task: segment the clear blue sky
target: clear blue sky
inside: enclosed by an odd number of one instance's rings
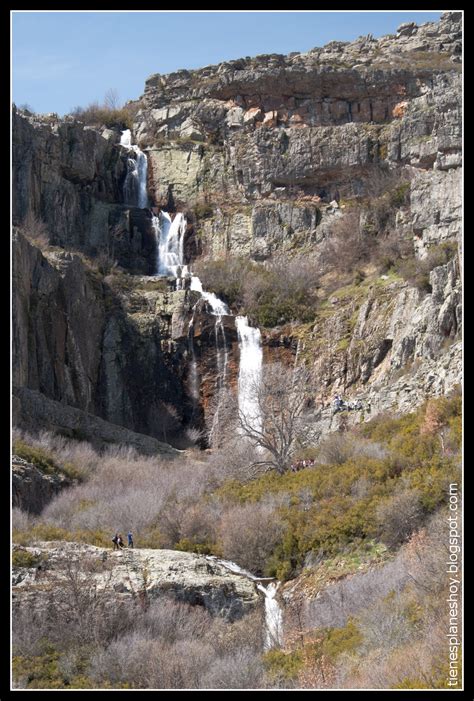
[[[145,78],[154,73],[166,73],[182,68],[196,68],[226,60],[266,53],[288,53],[292,51],[305,51],[333,40],[351,40],[371,32],[376,37],[395,32],[401,22],[414,21],[419,24],[439,19],[440,12],[257,12],[203,12],[52,12],[13,12],[12,16],[13,50],[12,80],[14,101],[18,106],[27,103],[38,112],[66,113],[78,105],[84,106],[95,100],[101,101],[108,89],[116,89],[121,102],[139,97],[143,93]]]

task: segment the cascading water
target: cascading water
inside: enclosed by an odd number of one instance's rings
[[[195,411],[199,398],[199,378],[196,357],[194,347],[194,308],[192,317],[188,326],[188,349],[191,357],[189,378],[190,382],[191,395],[193,400],[194,408]]]
[[[214,556],[206,556],[206,559],[217,562],[227,569],[236,574],[246,577],[254,582],[258,590],[264,594],[265,598],[265,621],[266,633],[264,646],[266,650],[281,646],[283,642],[283,613],[276,595],[281,583],[271,580],[265,587],[263,582],[268,582],[268,578],[257,577],[248,571],[242,568],[234,562],[220,559]]]
[[[239,412],[248,426],[255,431],[262,431],[262,420],[259,402],[259,391],[261,376],[263,355],[261,344],[261,334],[259,329],[249,326],[247,316],[236,316],[236,326],[238,334],[240,353],[240,362],[238,384],[238,396]]]
[[[131,145],[131,131],[128,129],[122,132],[120,144],[129,150],[135,153],[136,158],[128,158],[127,163],[127,172],[123,187],[124,199],[127,204],[141,208],[145,208],[148,206],[147,185],[147,158],[137,145]]]
[[[265,610],[266,632],[265,649],[269,649],[280,646],[283,640],[283,618],[282,611],[276,596],[280,583],[271,582],[265,587],[259,583],[255,586],[265,595]]]
[[[240,412],[255,430],[260,430],[262,423],[258,399],[258,389],[260,382],[262,362],[261,335],[259,329],[250,327],[247,317],[239,316],[235,318],[239,341],[240,357],[238,405]],[[182,213],[177,213],[172,221],[168,212],[161,211],[159,215],[152,217],[152,225],[156,235],[157,248],[156,275],[173,275],[176,279],[176,288],[181,289],[185,278],[189,275],[187,266],[184,265],[184,237],[186,229],[186,219]],[[231,315],[228,306],[213,293],[205,291],[198,276],[191,276],[190,290],[200,293],[215,317],[215,333],[217,368],[217,405],[210,434],[212,444],[219,427],[219,411],[226,384],[228,365],[228,354],[225,330],[222,317]],[[199,394],[197,370],[193,341],[194,312],[188,330],[188,340],[191,358],[191,371],[190,378],[192,386],[193,397],[197,398]]]
[[[190,289],[196,291],[200,292],[202,296],[212,309],[212,314],[221,317],[224,315],[231,315],[230,311],[227,305],[214,294],[203,290],[202,284],[199,278],[195,276],[192,276]]]
[[[155,233],[157,254],[156,265],[156,275],[173,275],[176,279],[176,289],[182,289],[183,281],[188,275],[188,267],[184,263],[184,240],[187,224],[185,217],[182,213],[177,213],[172,221],[170,215],[165,211],[161,211],[158,216],[152,215],[152,227]]]
[[[217,368],[217,405],[209,435],[211,444],[215,444],[218,433],[219,425],[219,412],[226,382],[228,362],[228,352],[224,326],[222,318],[225,315],[230,315],[230,311],[227,305],[214,294],[203,290],[202,283],[198,277],[192,275],[190,289],[199,292],[211,309],[211,314],[216,317],[215,324],[215,333]]]

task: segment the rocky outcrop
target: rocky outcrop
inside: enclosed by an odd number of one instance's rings
[[[169,550],[133,549],[114,551],[89,545],[61,541],[37,542],[33,547],[22,548],[14,545],[14,563],[16,551],[27,556],[32,561],[40,562],[42,567],[14,567],[12,572],[13,584],[13,609],[29,604],[35,607],[45,606],[50,594],[54,599],[54,587],[67,586],[68,575],[78,567],[78,577],[88,578],[88,587],[93,582],[95,590],[98,594],[104,593],[117,603],[150,600],[166,596],[195,605],[203,606],[212,614],[235,620],[257,606],[259,597],[253,583],[243,576],[232,573],[217,562],[211,561],[200,555]]]
[[[141,210],[128,207],[123,203],[123,184],[126,173],[127,150],[116,143],[116,139],[105,138],[100,130],[85,126],[70,118],[61,120],[55,115],[32,115],[13,108],[13,123],[12,160],[13,222],[19,226],[28,216],[32,230],[41,222],[46,228],[49,241],[55,245],[81,251],[93,256],[102,255],[128,269],[137,269],[144,273],[152,272],[151,265],[155,244],[150,218]]]
[[[176,456],[181,452],[166,443],[161,442],[150,436],[138,433],[104,420],[87,412],[50,399],[42,393],[23,387],[13,387],[13,420],[15,424],[26,429],[36,431],[44,429],[78,440],[90,442],[96,448],[101,449],[114,444],[126,445],[134,448],[140,453],[149,455]]]
[[[56,251],[44,254],[17,231],[14,231],[12,251],[13,361],[13,384],[40,391],[51,398],[94,413],[99,409],[98,391],[101,366],[101,349],[106,317],[103,287],[99,280],[90,274],[79,256],[66,251]]]
[[[153,75],[147,80],[134,127],[136,138],[146,149],[150,164],[150,191],[156,202],[201,209],[203,203],[214,210],[198,225],[205,251],[210,255],[227,251],[263,259],[280,248],[288,249],[298,231],[298,215],[294,226],[295,203],[305,197],[318,198],[324,205],[335,199],[365,196],[380,167],[417,169],[421,173],[412,182],[413,232],[427,247],[435,242],[429,231],[430,222],[424,222],[416,202],[428,199],[432,204],[432,217],[447,221],[437,239],[455,238],[459,230],[460,192],[455,171],[461,164],[461,13],[445,13],[439,22],[401,28],[397,35],[375,39],[369,35],[352,42],[334,42],[307,52],[242,59],[191,71],[183,70],[167,75]],[[314,243],[318,238],[317,225],[324,220],[324,208],[317,212],[314,207],[303,213],[304,237]]]
[[[54,474],[47,474],[36,466],[13,454],[12,459],[12,506],[33,514],[39,514],[47,503],[63,489],[72,485],[74,483],[64,475],[58,473]]]
[[[109,438],[115,442],[129,442],[148,452],[159,451],[157,440],[150,439],[150,446],[130,436],[131,432],[147,435],[164,442],[179,440],[185,425],[203,426],[207,406],[215,391],[217,360],[215,318],[206,313],[198,293],[187,290],[176,290],[173,280],[117,274],[105,277],[86,263],[78,254],[51,248],[41,251],[16,230],[13,237],[13,384],[18,398],[23,387],[21,418],[24,425],[31,421],[36,425],[55,426],[69,433],[84,436],[96,443]],[[230,317],[225,323],[228,352],[234,356],[234,371],[237,363],[237,341],[234,320]],[[200,396],[196,396],[191,381],[191,347],[202,378]],[[35,394],[27,393],[27,389],[46,399],[33,401]],[[194,314],[191,345],[189,325]]]
[[[462,298],[458,261],[454,260],[430,272],[431,292],[422,291],[401,280],[386,275],[367,285],[344,287],[320,309],[312,330],[292,336],[298,343],[291,353],[312,368],[315,388],[315,411],[307,415],[310,426],[307,436],[309,440],[317,439],[329,430],[336,430],[344,423],[353,424],[386,411],[405,412],[414,411],[426,398],[447,394],[462,382],[461,306]],[[362,411],[341,412],[333,416],[332,398],[336,392],[349,401],[359,399],[364,407]],[[276,331],[265,338],[266,345],[278,343],[279,339]],[[291,328],[285,332],[292,338]]]

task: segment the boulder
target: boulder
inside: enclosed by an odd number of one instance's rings
[[[14,610],[26,601],[34,607],[40,608],[46,605],[49,595],[54,596],[54,586],[61,586],[67,570],[76,569],[79,577],[87,577],[89,585],[92,579],[98,593],[105,593],[112,600],[133,603],[137,598],[151,600],[166,596],[194,605],[202,606],[213,615],[220,616],[232,621],[238,619],[258,605],[259,596],[254,583],[245,577],[231,572],[217,562],[200,555],[180,551],[137,548],[138,538],[134,548],[115,551],[80,543],[61,541],[39,542],[28,548],[13,548],[28,553],[31,559],[43,562],[40,572],[31,567],[14,567],[12,572],[13,582],[13,604]]]

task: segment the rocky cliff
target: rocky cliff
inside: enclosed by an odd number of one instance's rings
[[[182,70],[168,75],[152,75],[147,81],[135,124],[136,137],[146,150],[150,161],[149,187],[157,203],[207,203],[206,219],[200,230],[208,253],[221,251],[243,252],[261,258],[300,235],[317,244],[318,226],[324,223],[324,205],[336,198],[362,196],[380,164],[416,168],[411,194],[414,232],[424,245],[430,245],[433,224],[437,225],[436,237],[456,236],[454,220],[459,216],[459,175],[461,138],[460,123],[460,85],[461,13],[445,13],[439,23],[401,27],[397,35],[375,39],[369,35],[352,42],[333,42],[322,48],[287,56],[267,55],[237,60],[193,71]],[[437,203],[433,209],[421,206],[428,198]]]
[[[308,52],[240,59],[200,69],[150,76],[137,106],[132,139],[147,153],[150,205],[186,212],[188,224],[184,246],[188,264],[198,257],[242,256],[264,264],[274,257],[306,251],[317,258],[339,222],[347,220],[353,204],[367,202],[382,170],[402,174],[408,184],[406,203],[398,209],[392,232],[396,239],[410,242],[415,258],[424,261],[439,244],[461,245],[461,13],[445,13],[437,23],[401,25],[396,35],[375,39],[369,35],[352,42],[335,42]],[[127,429],[166,441],[189,425],[207,427],[217,385],[218,362],[214,321],[203,308],[194,309],[199,296],[189,290],[176,290],[164,280],[152,279],[156,248],[149,209],[136,209],[123,201],[128,151],[119,144],[119,131],[88,127],[70,118],[40,117],[15,111],[13,147],[14,221],[21,225],[30,211],[47,225],[51,245],[42,252],[19,234],[14,234],[14,384]],[[433,269],[423,290],[395,275],[371,275],[360,284],[343,285],[320,303],[314,322],[262,330],[267,359],[303,360],[312,367],[319,392],[316,401],[316,434],[334,426],[326,405],[334,391],[363,398],[373,413],[391,408],[405,411],[415,407],[427,395],[445,393],[460,381],[460,253]],[[233,318],[225,322],[231,387],[236,385],[238,354]],[[91,268],[83,254],[96,260],[103,254],[123,268],[106,276]],[[201,385],[194,387],[196,363]]]
[[[396,239],[410,242],[416,258],[423,260],[440,244],[461,245],[461,14],[445,12],[439,23],[401,25],[397,34],[376,39],[369,35],[352,42],[335,42],[308,52],[241,59],[192,71],[183,70],[169,75],[154,75],[148,78],[135,123],[136,138],[146,151],[150,160],[149,187],[156,204],[190,208],[205,257],[240,255],[261,261],[302,251],[318,255],[338,224],[347,217],[353,203],[370,200],[375,182],[386,169],[407,180],[407,204],[398,210],[393,228]],[[405,411],[414,408],[426,396],[448,392],[461,378],[460,334],[460,259],[456,254],[450,262],[434,268],[424,289],[388,274],[359,285],[344,286],[322,305],[311,328],[293,326],[263,333],[269,361],[277,348],[286,349],[289,363],[297,356],[313,366],[318,393],[318,406],[323,409],[334,390],[365,399],[374,413],[391,408]],[[332,421],[323,421],[324,431]]]
[[[48,241],[57,246],[83,251],[90,255],[108,257],[128,269],[135,269],[145,273],[152,272],[154,243],[150,222],[144,211],[125,205],[123,197],[123,184],[126,176],[128,151],[118,144],[120,134],[111,130],[94,128],[80,123],[72,118],[58,119],[56,115],[32,115],[13,108],[12,164],[13,222],[20,226],[29,216],[36,223],[41,222],[46,226]]]

